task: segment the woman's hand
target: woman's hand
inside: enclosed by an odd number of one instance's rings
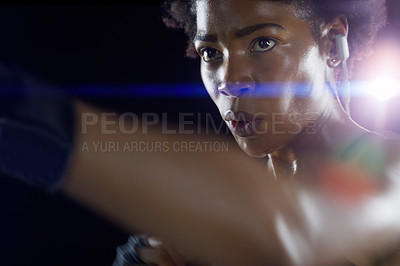
[[[149,236],[147,240],[150,247],[140,247],[136,248],[137,253],[142,260],[148,265],[167,266],[178,266],[187,265],[187,261],[185,257],[181,255],[172,247],[159,238],[151,236]]]

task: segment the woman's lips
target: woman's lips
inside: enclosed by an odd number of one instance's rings
[[[256,135],[260,130],[262,125],[261,120],[262,122],[261,118],[256,120],[248,121],[242,121],[230,120],[229,122],[230,128],[233,134],[239,137],[250,137]]]
[[[261,130],[262,124],[262,119],[260,118],[257,119],[255,116],[245,112],[235,112],[229,111],[225,113],[225,118],[228,122],[231,130],[233,134],[239,137],[250,137],[255,135]]]

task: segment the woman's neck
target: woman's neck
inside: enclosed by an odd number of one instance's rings
[[[298,173],[299,169],[302,169],[310,154],[322,154],[327,155],[331,154],[342,144],[350,143],[368,131],[358,125],[346,115],[338,103],[329,111],[330,115],[321,116],[317,119],[314,134],[307,133],[305,129],[301,132],[286,146],[274,152],[269,155],[271,165],[277,178],[294,176]]]

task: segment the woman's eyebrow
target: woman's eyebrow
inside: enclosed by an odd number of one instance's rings
[[[246,36],[258,30],[260,30],[266,28],[273,28],[281,30],[285,30],[287,29],[283,26],[278,24],[272,23],[260,23],[262,24],[258,24],[245,27],[241,29],[238,29],[235,34],[236,37],[241,38]],[[217,35],[209,34],[199,33],[193,38],[193,42],[199,41],[208,42],[216,42],[218,41],[218,37]]]
[[[286,30],[286,28],[281,25],[273,23],[260,23],[262,24],[258,24],[245,27],[246,28],[238,29],[236,32],[236,37],[241,38],[246,36],[258,30],[260,30],[266,28],[274,28],[282,30]]]
[[[208,42],[217,42],[218,40],[218,39],[217,35],[206,34],[202,33],[198,33],[193,39],[193,42],[199,41]]]

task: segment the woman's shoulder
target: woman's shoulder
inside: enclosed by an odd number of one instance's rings
[[[373,131],[367,131],[363,134],[359,136],[354,140],[352,142],[350,146],[349,145],[350,149],[362,149],[368,152],[377,152],[381,151],[386,153],[389,152],[400,153],[400,134],[396,132],[392,131],[384,130],[386,131],[381,131],[377,132]]]
[[[369,140],[369,143],[373,143],[373,149],[371,149],[371,153],[373,153],[374,160],[372,160],[368,163],[371,165],[379,163],[381,167],[380,168],[380,172],[385,176],[391,179],[392,181],[400,179],[400,134],[390,131],[384,131],[377,133],[373,132],[366,134],[368,135],[366,139]]]
[[[391,157],[395,156],[396,157],[400,156],[400,134],[396,132],[392,131],[386,131],[380,131],[379,133],[373,132],[371,132],[367,133],[367,139],[376,144],[381,150],[385,151],[385,154],[389,155]]]
[[[356,166],[367,171],[375,176],[387,176],[388,171],[391,171],[391,169],[400,163],[400,135],[393,132],[380,132],[366,131],[338,146],[338,147],[334,153],[333,159],[340,163]]]

